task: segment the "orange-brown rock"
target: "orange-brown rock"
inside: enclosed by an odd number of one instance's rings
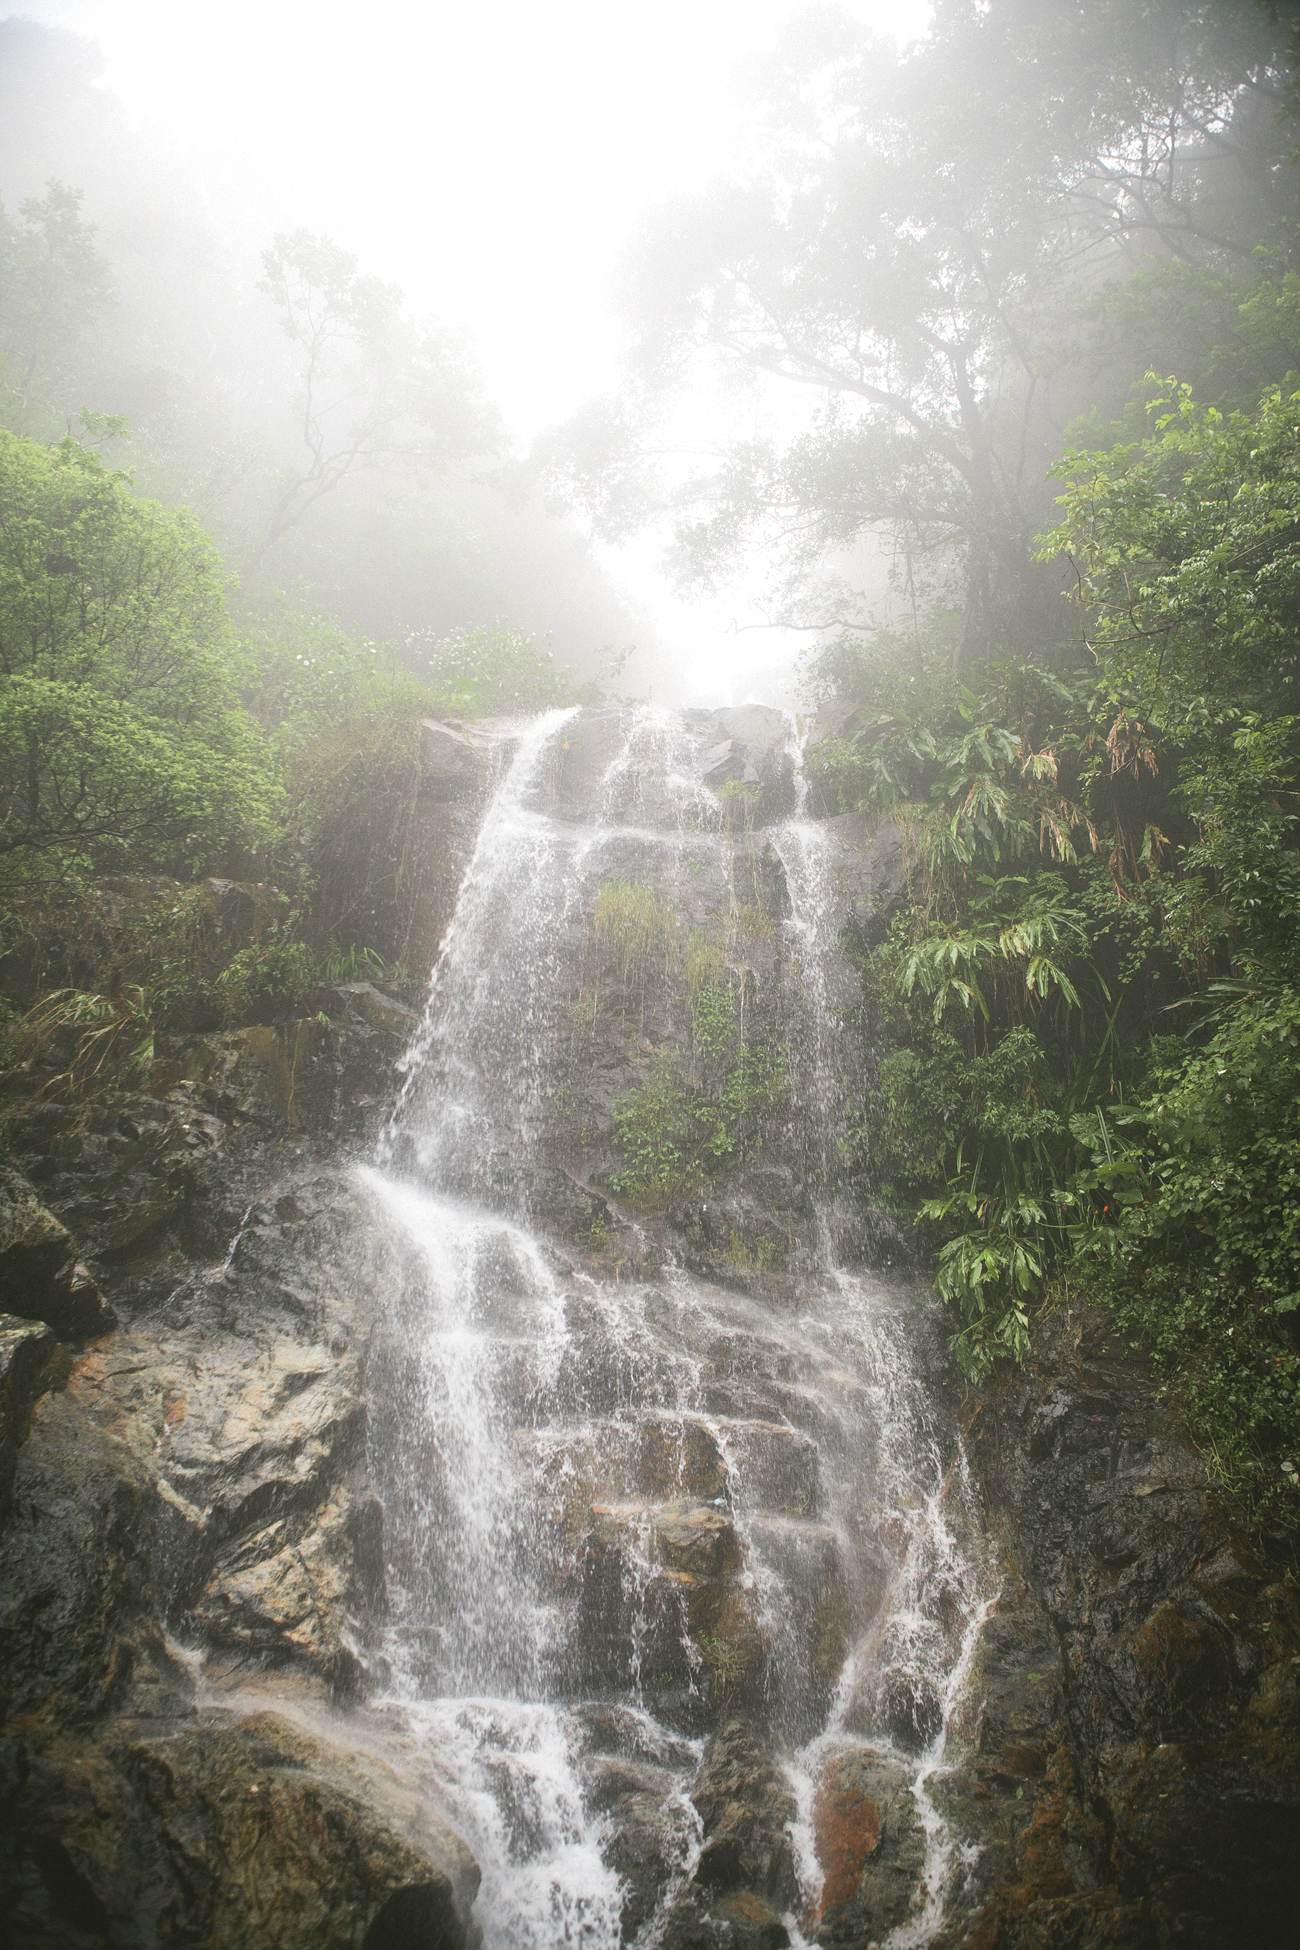
[[[740,1560],[740,1548],[730,1514],[707,1504],[674,1506],[664,1511],[655,1522],[655,1533],[660,1559],[668,1568],[718,1576],[734,1569]]]
[[[879,1807],[855,1777],[851,1756],[830,1761],[823,1773],[814,1800],[813,1821],[817,1855],[825,1876],[818,1919],[857,1895],[866,1861],[879,1845],[881,1820]]]

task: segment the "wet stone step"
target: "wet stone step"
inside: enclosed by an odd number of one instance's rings
[[[541,1413],[549,1413],[553,1377],[560,1359],[553,1340],[503,1335],[477,1335],[472,1332],[429,1339],[419,1356],[411,1386],[424,1391],[435,1426],[438,1420],[438,1402],[450,1383],[482,1401],[484,1411],[505,1421],[532,1421]]]
[[[746,1560],[754,1578],[767,1634],[774,1716],[770,1723],[788,1730],[794,1739],[803,1739],[823,1721],[832,1691],[841,1674],[860,1612],[845,1567],[840,1536],[831,1526],[760,1514],[749,1521]]]
[[[716,1503],[685,1501],[661,1505],[639,1502],[590,1505],[590,1538],[606,1550],[615,1550],[627,1557],[630,1563],[647,1567],[657,1565],[669,1571],[707,1578],[723,1578],[740,1567],[743,1552],[730,1511]]]
[[[822,1582],[840,1562],[841,1548],[839,1534],[832,1526],[771,1513],[757,1513],[748,1520],[747,1529],[752,1549],[791,1586]]]
[[[715,1435],[703,1418],[654,1414],[634,1422],[613,1422],[575,1427],[555,1426],[515,1431],[510,1446],[531,1481],[541,1508],[552,1516],[563,1511],[567,1524],[581,1519],[583,1508],[638,1498],[668,1501],[686,1496],[709,1502],[724,1493],[728,1473]]]
[[[617,1325],[596,1316],[579,1332],[574,1329],[570,1307],[570,1337],[560,1354],[552,1396],[553,1412],[570,1420],[621,1416],[633,1405],[656,1405],[668,1408],[683,1399],[681,1360],[672,1352],[661,1348],[648,1334],[620,1333]]]
[[[742,1551],[730,1513],[711,1504],[692,1504],[661,1511],[654,1523],[654,1540],[659,1561],[669,1569],[714,1577],[723,1576],[740,1566]]]
[[[710,1376],[718,1379],[755,1377],[771,1381],[796,1381],[806,1377],[807,1360],[795,1354],[784,1342],[743,1331],[718,1336],[707,1345],[704,1356]]]
[[[690,1730],[705,1723],[719,1701],[758,1681],[766,1665],[766,1641],[753,1579],[742,1571],[742,1547],[729,1511],[688,1501],[674,1505],[638,1503],[595,1506],[573,1561],[577,1608],[569,1655],[573,1663],[569,1678],[575,1690],[603,1687],[633,1697],[671,1725]]]
[[[680,1791],[676,1771],[655,1763],[602,1754],[582,1758],[576,1768],[588,1816],[604,1817],[610,1831],[603,1858],[620,1879],[623,1895],[620,1915],[621,1941],[629,1944],[654,1913],[681,1862],[687,1857],[696,1824],[693,1810]]]
[[[718,1379],[709,1374],[700,1391],[700,1406],[706,1415],[715,1420],[756,1422],[789,1426],[803,1433],[820,1447],[835,1449],[849,1443],[860,1456],[873,1432],[870,1401],[865,1387],[852,1395],[828,1394],[819,1386],[793,1382],[746,1379]]]
[[[820,1455],[817,1444],[805,1433],[786,1424],[769,1421],[741,1421],[722,1417],[714,1424],[725,1455],[731,1500],[748,1509],[762,1509],[802,1517],[816,1517],[820,1508]]]

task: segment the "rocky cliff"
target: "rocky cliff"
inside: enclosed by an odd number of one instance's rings
[[[1031,1369],[976,1397],[955,1387],[931,1303],[900,1268],[901,1245],[859,1194],[872,1070],[838,933],[891,900],[898,847],[850,821],[802,821],[786,726],[774,712],[580,715],[549,730],[508,792],[513,745],[427,728],[428,787],[464,880],[434,994],[360,982],[319,991],[298,1021],[172,1040],[133,1087],[57,1102],[23,1078],[0,1193],[0,1694],[3,1698],[3,1888],[11,1941],[31,1946],[523,1944],[825,1945],[1128,1946],[1286,1941],[1296,1832],[1300,1624],[1292,1597],[1223,1526],[1204,1470],[1105,1321],[1062,1313],[1042,1329]]]

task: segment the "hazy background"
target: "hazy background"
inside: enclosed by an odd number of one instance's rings
[[[363,10],[291,0],[229,0],[219,8],[127,0],[34,0],[15,14],[96,40],[107,62],[99,86],[119,98],[132,129],[225,249],[235,276],[252,286],[273,233],[302,226],[329,235],[359,257],[363,271],[401,283],[412,310],[466,327],[517,449],[616,381],[621,337],[612,292],[617,253],[636,216],[667,194],[701,187],[750,163],[754,110],[746,82],[796,8],[773,0],[671,0],[653,9],[565,0],[546,9],[499,0],[477,7],[376,3]],[[657,692],[739,699],[782,689],[803,640],[783,631],[735,632],[763,619],[745,582],[704,601],[680,602],[659,565],[660,543],[651,538],[595,553],[652,639]],[[925,29],[927,0],[857,0],[843,11],[904,42]],[[10,206],[44,181],[45,159],[33,154],[31,180],[16,180],[12,151],[0,189]],[[95,215],[95,186],[87,183],[87,214]]]

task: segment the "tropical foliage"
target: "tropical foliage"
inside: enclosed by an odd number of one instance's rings
[[[937,1250],[937,1286],[960,1316],[955,1347],[972,1375],[1027,1351],[1034,1311],[1062,1280],[1106,1294],[1121,1321],[1147,1341],[1178,1386],[1224,1471],[1268,1507],[1288,1498],[1300,1432],[1297,1349],[1300,1051],[1300,782],[1293,696],[1297,651],[1296,467],[1300,460],[1300,394],[1271,388],[1253,413],[1204,410],[1180,387],[1151,402],[1146,438],[1063,457],[1062,521],[1040,550],[1072,562],[1086,635],[1087,661],[991,662],[960,677],[918,657],[923,710],[902,708],[896,647],[835,643],[821,659],[822,684],[861,699],[816,767],[824,794],[902,827],[910,889],[882,939],[861,941],[870,996],[889,1037],[877,1162],[894,1205],[914,1213]]]

